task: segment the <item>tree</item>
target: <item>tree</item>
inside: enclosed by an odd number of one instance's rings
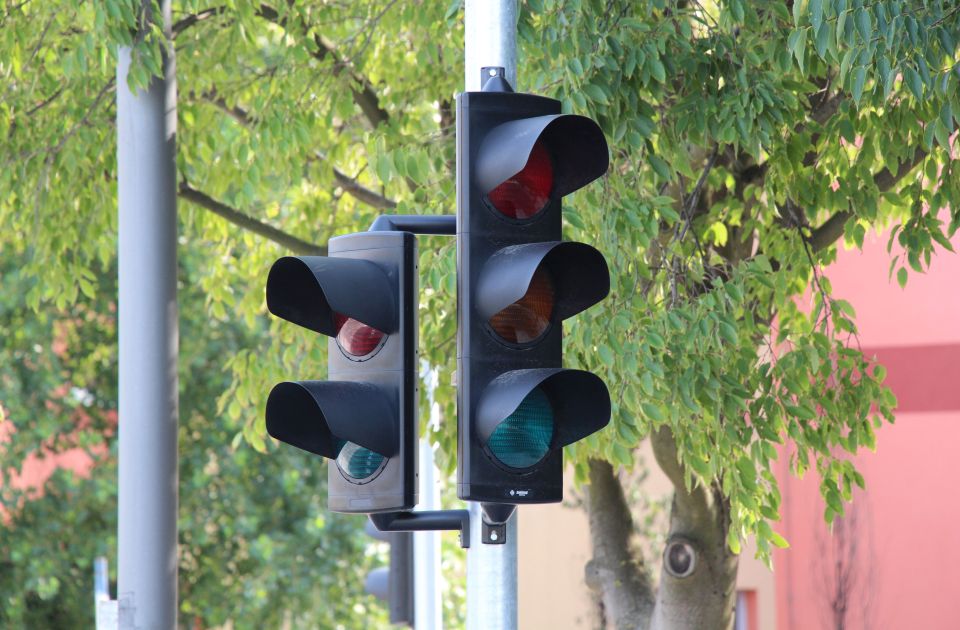
[[[567,363],[600,373],[613,387],[614,416],[609,429],[567,450],[588,495],[594,557],[591,568],[609,624],[621,628],[726,628],[731,624],[737,559],[743,537],[754,536],[761,556],[786,543],[774,530],[781,498],[770,465],[783,441],[794,442],[793,472],[817,471],[830,522],[863,479],[844,455],[874,444],[874,432],[895,406],[881,366],[868,363],[857,348],[854,306],[834,295],[821,267],[832,261],[839,240],[859,246],[868,230],[892,228],[893,267],[900,282],[929,265],[935,247],[949,248],[960,217],[946,202],[960,191],[950,148],[958,102],[960,13],[949,3],[845,0],[674,2],[662,0],[526,0],[519,11],[520,88],[560,98],[566,109],[598,119],[611,145],[611,170],[602,183],[574,195],[564,212],[570,237],[596,244],[612,264],[612,291],[605,308],[587,311],[567,329]],[[381,212],[450,213],[454,206],[452,97],[462,77],[462,3],[341,2],[207,3],[178,2],[174,28],[180,89],[179,168],[183,245],[204,258],[190,279],[205,298],[208,318],[245,325],[249,341],[228,361],[232,379],[220,398],[225,422],[239,422],[253,448],[278,456],[265,440],[261,411],[270,383],[323,361],[304,334],[265,320],[262,293],[267,264],[284,251],[321,252],[328,236],[364,228]],[[115,44],[133,42],[139,1],[108,0],[94,4],[61,3],[43,15],[32,3],[9,4],[0,18],[5,93],[0,106],[0,128],[7,129],[0,173],[0,221],[4,246],[25,253],[21,274],[37,280],[25,294],[33,308],[65,308],[98,293],[94,271],[113,259],[113,105]],[[697,568],[683,579],[662,571],[658,582],[631,544],[632,523],[617,468],[633,466],[633,449],[650,438],[659,464],[676,487],[667,542],[690,545]],[[448,419],[453,417],[454,266],[452,244],[439,238],[421,242],[423,358],[444,375],[435,393]],[[156,72],[163,39],[150,32],[136,42],[135,84]],[[454,423],[446,421],[432,437],[454,467]],[[809,313],[797,301],[808,291],[814,298]]]
[[[363,577],[381,558],[369,554],[361,522],[324,511],[325,469],[295,450],[265,455],[242,445],[240,428],[217,412],[217,399],[230,381],[221,360],[242,346],[256,343],[255,333],[233,322],[209,322],[203,296],[192,277],[208,256],[201,250],[187,250],[181,257],[181,335],[181,374],[180,500],[181,624],[193,628],[219,626],[231,620],[236,628],[279,627],[285,619],[306,627],[356,627],[384,621],[385,616],[363,593]],[[4,428],[15,428],[2,448],[3,469],[0,474],[3,535],[0,539],[0,626],[13,628],[66,627],[93,623],[92,560],[100,554],[115,559],[117,522],[116,411],[116,268],[95,274],[101,283],[94,298],[82,299],[62,310],[46,303],[31,311],[21,301],[32,280],[18,271],[19,255],[0,261],[4,290],[0,300],[0,326],[8,332],[0,343],[0,381],[3,385]],[[89,458],[89,470],[60,469],[38,489],[14,483],[15,473],[28,458],[45,458],[80,448]]]

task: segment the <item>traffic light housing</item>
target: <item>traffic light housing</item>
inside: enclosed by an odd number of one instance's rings
[[[266,299],[270,313],[328,337],[328,381],[281,382],[271,390],[266,406],[266,425],[269,436],[328,459],[328,506],[332,511],[359,513],[411,510],[417,502],[417,257],[415,236],[406,232],[367,232],[330,239],[327,256],[283,257],[274,263],[267,278]]]
[[[561,241],[561,198],[606,173],[609,155],[603,134],[595,122],[582,116],[560,114],[560,101],[506,90],[461,93],[457,100],[458,409],[458,494],[461,499],[506,504],[556,502],[562,499],[562,448],[604,427],[610,420],[610,396],[602,380],[590,372],[562,368],[562,321],[602,300],[609,291],[609,272],[604,257],[590,245]],[[501,79],[487,85],[506,85]]]

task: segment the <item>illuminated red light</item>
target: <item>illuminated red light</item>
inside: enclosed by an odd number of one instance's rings
[[[526,164],[522,170],[500,184],[488,194],[490,201],[496,209],[506,216],[515,219],[529,219],[538,214],[548,203],[553,189],[554,179],[553,166],[550,153],[539,140],[534,146]]]
[[[555,297],[553,282],[547,272],[538,268],[534,274],[526,293],[521,299],[493,315],[489,321],[491,328],[505,341],[517,344],[529,343],[539,338],[549,326],[554,307]]]
[[[379,345],[385,336],[383,332],[356,320],[339,314],[335,314],[335,325],[337,332],[336,339],[341,349],[346,353],[355,357],[363,357],[374,351]]]

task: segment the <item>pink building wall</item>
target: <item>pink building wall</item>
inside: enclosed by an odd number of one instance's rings
[[[847,630],[879,629],[957,630],[960,626],[960,325],[960,256],[946,252],[936,255],[928,274],[912,274],[904,290],[887,276],[890,258],[884,236],[868,236],[863,251],[841,251],[837,262],[826,270],[836,297],[849,300],[856,309],[861,347],[889,368],[887,382],[899,399],[895,425],[884,425],[877,433],[877,451],[860,453],[855,460],[866,481],[867,489],[857,494],[849,519],[830,536],[822,517],[823,507],[813,472],[800,481],[788,475],[785,457],[777,470],[783,494],[781,531],[791,543],[791,548],[774,554],[777,630],[811,630],[841,627],[831,620],[831,600],[838,601],[837,590],[847,591]],[[847,577],[848,589],[838,589],[838,562]],[[952,241],[960,252],[960,237]]]

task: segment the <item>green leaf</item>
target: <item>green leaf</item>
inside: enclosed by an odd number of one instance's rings
[[[665,341],[662,336],[657,333],[653,331],[648,331],[647,335],[647,339],[650,343],[650,344],[656,348],[661,348],[665,347]],[[647,367],[659,375],[658,376],[663,376],[663,371],[658,372],[649,366]]]
[[[906,268],[900,267],[897,273],[897,280],[900,287],[904,288],[907,283],[908,277],[908,273]]]
[[[781,536],[781,535],[774,531],[775,532],[771,532],[769,538],[771,543],[772,543],[779,548],[784,549],[789,548],[790,546],[787,540]]]
[[[584,229],[585,225],[583,221],[578,212],[574,211],[568,207],[563,210],[563,218],[565,219],[572,225],[578,229]]]
[[[652,57],[648,60],[649,62],[652,76],[660,83],[664,83],[666,79],[665,67],[658,57]]]
[[[730,527],[727,532],[726,541],[727,539],[727,544],[733,554],[739,554],[741,551],[741,543],[737,531],[732,527]],[[799,1],[794,4],[799,5]]]
[[[871,40],[873,33],[872,18],[869,11],[863,8],[861,8],[856,11],[856,24],[859,32],[864,42],[868,42]]]
[[[951,103],[945,99],[940,111],[940,120],[949,134],[953,129],[953,113]]]
[[[597,349],[599,355],[602,362],[609,367],[612,367],[614,363],[614,355],[612,351],[609,347],[604,344],[600,344]]]
[[[744,456],[739,458],[736,463],[736,466],[739,473],[739,479],[746,489],[752,491],[757,488],[756,477],[756,470],[752,460]]]
[[[608,104],[609,100],[605,92],[600,86],[593,84],[588,84],[584,86],[584,90],[593,101],[602,104]]]
[[[806,40],[806,27],[800,28],[792,32],[788,39],[788,48],[793,54],[797,61],[802,72],[803,70],[804,55]]]
[[[855,101],[858,105],[862,97],[866,76],[866,68],[860,66],[855,69],[853,77],[852,95]]]
[[[644,414],[652,420],[656,422],[663,422],[665,418],[658,406],[648,402],[641,402],[641,408]]]
[[[809,0],[808,11],[810,22],[814,30],[819,30],[819,29],[823,22],[823,7],[822,0]]]
[[[644,372],[640,378],[640,383],[643,390],[645,394],[652,396],[654,393],[654,384],[653,379],[650,372]]]
[[[918,100],[922,100],[923,96],[923,82],[918,72],[911,66],[907,66],[904,71],[907,84],[913,94]]]
[[[737,345],[739,341],[735,327],[725,321],[721,321],[719,325],[719,334],[723,340],[732,345]]]
[[[648,160],[654,170],[661,179],[668,181],[672,179],[672,174],[670,169],[666,162],[657,156],[655,155],[649,155]]]
[[[818,56],[822,59],[826,59],[826,53],[830,44],[830,40],[831,30],[828,24],[824,22],[817,27],[816,34],[816,40],[815,45]]]
[[[632,466],[633,462],[633,458],[629,450],[619,442],[613,442],[613,449],[614,459],[623,466]]]

